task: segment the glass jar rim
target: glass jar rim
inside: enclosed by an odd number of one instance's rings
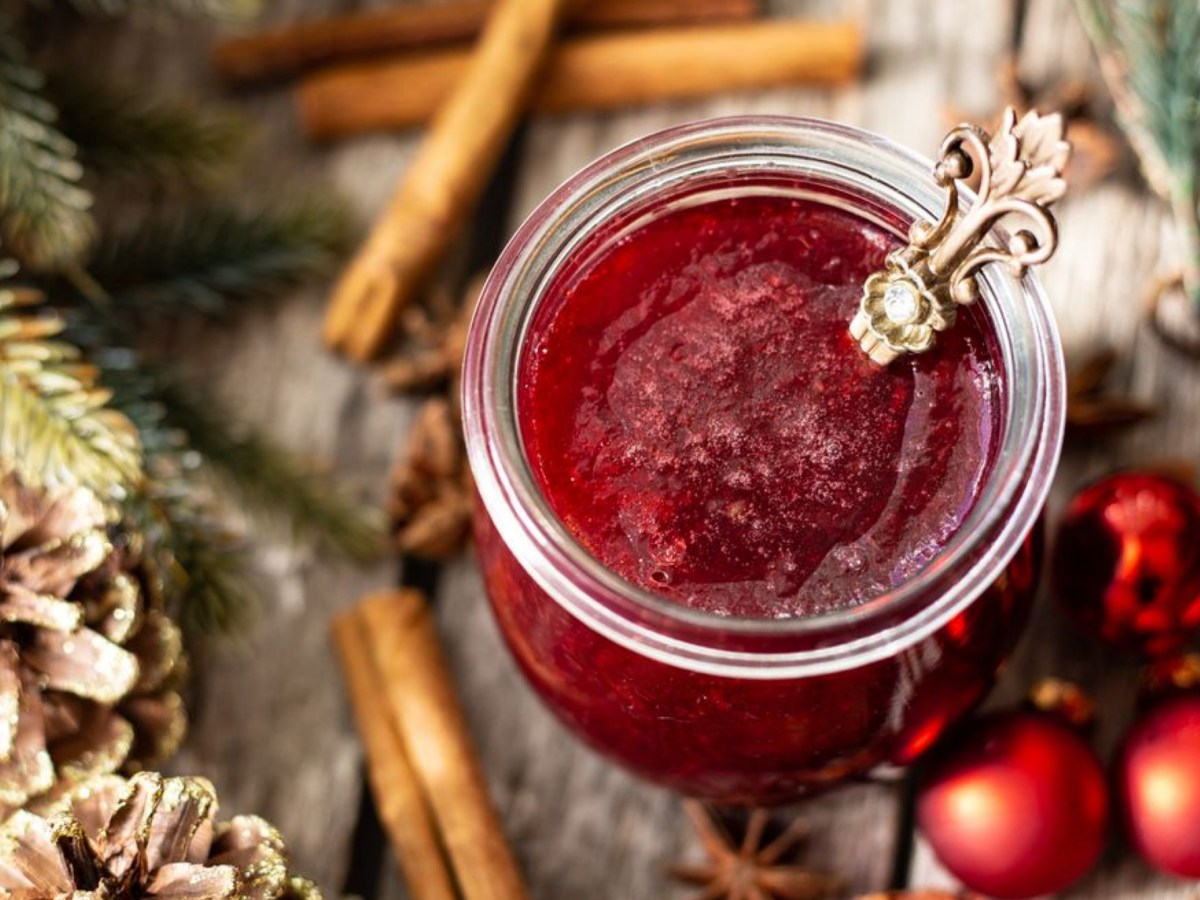
[[[1061,349],[1049,305],[1034,274],[1018,278],[994,264],[981,275],[982,299],[995,326],[1008,381],[1005,427],[999,451],[977,506],[939,555],[908,580],[858,605],[794,619],[738,618],[685,607],[627,582],[588,553],[550,510],[525,460],[516,419],[516,385],[522,334],[551,274],[592,230],[619,210],[707,171],[803,172],[856,190],[909,219],[938,218],[945,194],[932,177],[932,162],[874,133],[821,119],[755,116],[702,120],[651,134],[609,152],[567,180],[534,210],[513,236],[489,277],[472,321],[464,364],[463,415],[468,452],[480,501],[502,541],[543,591],[587,625],[634,651],[684,668],[739,677],[778,678],[839,671],[890,656],[940,628],[998,578],[1032,529],[1047,495],[1060,452],[1065,413],[1065,382]]]

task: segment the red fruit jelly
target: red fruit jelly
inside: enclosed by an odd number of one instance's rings
[[[608,567],[637,585],[684,605],[723,615],[776,618],[810,615],[860,603],[904,581],[935,557],[972,509],[990,468],[1003,400],[997,360],[982,311],[969,310],[931,353],[881,368],[859,351],[847,330],[868,275],[881,268],[897,238],[845,211],[797,198],[753,195],[673,210],[607,246],[577,250],[577,261],[550,288],[529,333],[519,380],[518,408],[525,448],[539,486],[575,538]]]
[[[609,222],[582,240],[545,288],[525,332],[517,372],[516,409],[526,460],[553,513],[592,556],[628,582],[683,607],[723,617],[786,621],[854,607],[911,578],[937,556],[975,508],[1002,439],[1006,386],[989,316],[983,308],[967,308],[931,352],[880,367],[869,361],[847,333],[865,279],[899,242],[895,235],[853,213],[772,185],[677,201],[634,222]],[[1028,541],[999,583],[934,634],[886,659],[839,671],[793,678],[739,678],[663,662],[595,632],[549,597],[517,562],[482,511],[476,524],[485,579],[502,631],[528,678],[558,715],[592,744],[640,774],[694,795],[727,802],[779,803],[887,761],[907,763],[984,694],[1022,624],[1033,578],[1033,553]]]

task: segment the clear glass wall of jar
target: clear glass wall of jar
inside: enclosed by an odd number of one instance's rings
[[[575,248],[617,217],[641,221],[681,200],[801,184],[806,198],[840,207],[902,236],[914,219],[937,220],[945,194],[932,179],[930,163],[873,134],[821,121],[779,118],[738,118],[702,122],[654,135],[611,153],[572,178],[543,203],[515,235],[491,275],[471,330],[465,362],[463,409],[469,456],[479,493],[475,532],[485,585],[504,637],[531,684],[560,718],[589,744],[639,774],[692,795],[725,802],[783,802],[886,763],[907,764],[985,695],[1023,625],[1035,583],[1040,546],[1037,523],[1059,455],[1065,405],[1061,351],[1048,306],[1034,275],[1017,280],[997,266],[984,272],[982,302],[994,328],[1007,386],[1003,428],[994,464],[976,507],[936,559],[909,580],[860,605],[807,618],[765,620],[724,617],[684,608],[626,582],[586,552],[555,516],[530,475],[518,426],[516,379],[527,330],[547,285]]]

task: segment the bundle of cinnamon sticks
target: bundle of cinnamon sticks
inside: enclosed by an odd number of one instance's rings
[[[215,50],[214,63],[219,74],[231,84],[244,85],[264,83],[293,76],[313,68],[343,62],[467,44],[479,36],[490,10],[489,0],[458,0],[438,4],[401,5],[302,22],[226,41]],[[626,29],[734,22],[752,19],[758,14],[758,0],[589,0],[568,10],[566,30],[574,34]]]
[[[369,596],[333,621],[333,635],[364,749],[369,781],[379,814],[414,900],[524,900],[527,892],[488,795],[481,768],[472,746],[426,601],[418,591],[402,590]]]
[[[527,110],[551,112],[616,108],[740,89],[799,83],[833,85],[854,79],[863,59],[861,33],[854,23],[759,19],[759,0],[458,0],[444,4],[404,6],[307,23],[232,40],[218,47],[214,62],[224,78],[239,85],[298,75],[296,98],[305,133],[317,140],[426,124],[431,127],[387,210],[335,288],[323,332],[328,346],[360,361],[373,359],[386,349],[403,309],[423,286],[481,195],[516,122]]]

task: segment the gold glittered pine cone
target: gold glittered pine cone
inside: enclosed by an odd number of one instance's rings
[[[135,537],[111,525],[106,508],[93,493],[81,487],[48,492],[30,487],[12,472],[0,476],[0,819],[23,805],[48,802],[72,786],[95,776],[146,765],[173,751],[182,738],[186,720],[177,688],[184,664],[179,630],[165,614]]]
[[[53,815],[46,817],[19,810],[0,829],[0,893],[24,900],[141,900],[320,900],[320,893],[312,883],[289,875],[287,850],[276,828],[256,816],[238,816],[225,823],[216,822],[217,798],[212,785],[203,778],[165,777],[147,771],[128,778],[104,776],[76,789]]]

